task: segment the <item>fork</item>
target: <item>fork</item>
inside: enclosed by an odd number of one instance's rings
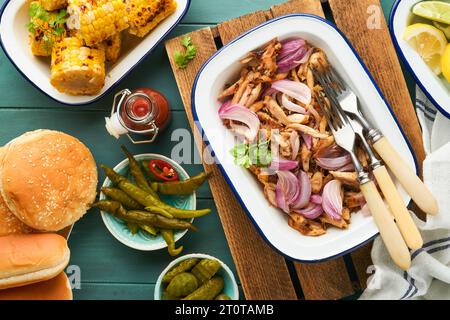
[[[411,257],[407,246],[389,211],[386,206],[374,183],[369,176],[364,170],[354,151],[356,135],[347,116],[333,100],[332,96],[328,87],[324,81],[322,74],[316,68],[313,72],[315,77],[321,82],[326,94],[329,99],[327,100],[324,93],[316,93],[316,99],[325,117],[334,136],[336,143],[350,154],[358,175],[361,190],[365,198],[381,236],[390,255],[397,266],[404,270],[409,269],[411,262]]]
[[[390,142],[382,134],[379,130],[374,128],[370,124],[364,117],[360,109],[357,96],[352,91],[336,71],[331,66],[326,78],[329,82],[334,84],[329,89],[338,97],[338,101],[343,110],[353,118],[359,121],[367,135],[368,139],[372,142],[373,147],[392,171],[406,191],[417,205],[426,213],[433,215],[438,213],[438,204],[435,198],[429,190],[411,168],[392,146]]]
[[[364,136],[362,125],[356,120],[350,118],[350,122],[354,131],[359,138],[370,160],[370,166],[388,204],[391,212],[394,216],[398,227],[406,243],[410,249],[417,250],[423,246],[423,239],[413,219],[393,182],[385,166],[378,160]]]

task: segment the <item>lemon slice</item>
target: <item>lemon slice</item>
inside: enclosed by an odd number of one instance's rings
[[[434,26],[443,31],[448,40],[450,40],[450,25],[444,24],[434,21],[433,22]]]
[[[450,3],[445,2],[441,1],[424,1],[416,4],[413,8],[413,13],[421,17],[434,21],[441,22],[446,24],[450,24]]]
[[[442,56],[441,63],[442,71],[443,75],[450,84],[450,44],[448,44],[444,51],[443,55]]]
[[[441,73],[441,58],[447,44],[447,40],[443,32],[435,27],[427,24],[418,23],[408,26],[405,30],[403,37],[422,58],[437,76]]]

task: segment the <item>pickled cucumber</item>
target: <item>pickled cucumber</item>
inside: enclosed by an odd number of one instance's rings
[[[167,287],[166,291],[168,296],[173,297],[178,297],[176,298],[184,297],[190,294],[195,291],[198,287],[198,281],[196,277],[191,273],[184,272],[177,275],[172,279]]]
[[[164,283],[168,283],[178,274],[191,270],[199,261],[199,259],[195,258],[191,258],[182,261],[167,272],[163,277],[162,282]]]
[[[213,277],[221,267],[221,265],[219,261],[210,259],[202,259],[191,271],[194,276],[196,276],[199,281],[200,284],[202,284]]]
[[[181,300],[213,300],[223,289],[224,285],[224,281],[221,277],[217,276],[216,276],[209,280],[208,280],[201,286],[196,290],[183,299]]]
[[[228,295],[224,294],[220,294],[214,299],[217,300],[231,300],[231,299]]]

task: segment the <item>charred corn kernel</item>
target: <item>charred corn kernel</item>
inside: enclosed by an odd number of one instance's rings
[[[92,95],[96,94],[103,88],[105,80],[105,49],[101,44],[95,48],[89,48],[83,45],[80,39],[74,37],[70,37],[64,39],[56,44],[53,48],[51,66],[51,76],[50,74],[51,83],[58,91],[73,95]]]
[[[69,17],[67,23],[68,28],[78,30],[76,36],[83,40],[86,45],[91,46],[101,42],[129,27],[125,4],[123,0],[98,0],[94,1],[90,0],[68,0],[69,5],[68,8]]]
[[[33,26],[32,31],[30,28],[29,35],[29,41],[31,50],[33,55],[40,56],[50,56],[52,52],[53,45],[65,37],[65,32],[59,36],[55,31],[49,24],[49,22],[45,22],[41,20],[31,16],[31,21]],[[50,22],[57,13],[54,12],[50,12]],[[35,4],[39,4],[39,1],[32,1],[31,5]]]
[[[118,59],[120,55],[122,42],[121,35],[120,33],[116,33],[116,34],[109,38],[104,42],[106,53],[106,60],[112,63],[115,63]]]
[[[127,0],[127,8],[130,25],[129,33],[130,33],[139,37],[143,37],[156,27],[161,22],[175,11],[177,7],[177,4],[175,0]]]
[[[48,11],[51,11],[61,9],[65,7],[67,7],[68,1],[69,0],[41,0],[39,1],[42,7]]]

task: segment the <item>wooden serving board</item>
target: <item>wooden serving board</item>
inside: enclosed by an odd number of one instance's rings
[[[205,171],[214,173],[209,182],[231,252],[234,259],[246,299],[258,300],[267,299],[340,299],[356,293],[365,287],[367,277],[366,270],[371,263],[370,256],[371,243],[349,255],[323,263],[313,264],[292,263],[278,254],[265,243],[241,207],[216,165],[204,162]],[[419,125],[384,18],[379,0],[330,0],[330,4],[335,21],[352,42],[374,76],[394,111],[416,153],[419,163],[423,162],[424,154]],[[196,75],[202,65],[214,52],[240,34],[272,18],[291,13],[308,13],[324,17],[324,11],[320,0],[293,0],[273,7],[266,11],[259,11],[221,23],[217,27],[201,29],[167,41],[166,48],[187,115],[201,155],[206,147],[194,123],[191,110],[191,90]],[[185,36],[190,36],[197,49],[197,56],[184,70],[178,69],[173,60],[174,51],[183,49],[180,42]],[[378,29],[368,29],[368,8],[379,9],[381,22]]]

